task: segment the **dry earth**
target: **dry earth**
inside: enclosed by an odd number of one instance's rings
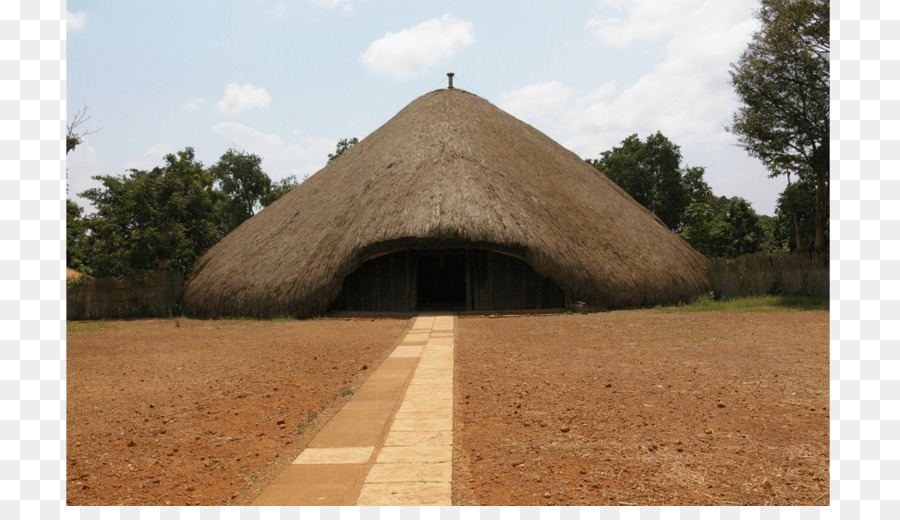
[[[659,311],[627,311],[602,314],[458,319],[455,378],[454,503],[461,505],[667,504],[671,505],[828,504],[828,312],[667,314]],[[74,505],[248,505],[293,459],[399,341],[409,321],[394,319],[364,320],[326,319],[298,322],[155,320],[68,323],[67,353],[67,504]]]
[[[248,505],[300,452],[326,420],[331,417],[398,342],[408,322],[404,320],[325,320],[303,321],[237,321],[153,320],[69,323],[67,341],[67,505]]]
[[[456,349],[453,504],[468,505],[829,505],[829,377],[827,312],[730,313],[668,313],[652,310],[579,315],[458,319]]]

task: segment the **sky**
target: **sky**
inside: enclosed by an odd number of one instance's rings
[[[353,137],[364,139],[416,98],[447,85],[446,72],[455,72],[454,86],[477,95],[526,122],[583,158],[598,158],[633,133],[643,139],[659,130],[682,149],[682,165],[706,167],[705,179],[716,195],[745,197],[759,214],[772,215],[786,178],[772,179],[759,161],[749,156],[726,129],[739,103],[729,81],[729,71],[759,26],[753,15],[758,0],[475,0],[471,1],[303,0],[157,0],[152,2],[72,0],[67,1],[67,120],[84,108],[89,118],[78,130],[90,132],[67,158],[69,196],[85,207],[89,203],[76,194],[100,185],[92,175],[123,175],[131,169],[149,169],[162,164],[164,156],[191,147],[204,165],[211,166],[230,148],[261,156],[264,171],[275,181],[294,174],[300,180],[324,167],[338,140]]]

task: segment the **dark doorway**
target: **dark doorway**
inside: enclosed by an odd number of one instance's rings
[[[559,308],[565,306],[565,294],[554,281],[537,273],[522,259],[493,251],[474,248],[425,250],[418,249],[397,251],[370,258],[344,280],[342,289],[332,305],[333,310],[392,312],[405,312],[447,310],[454,311],[480,311],[546,309]]]
[[[417,310],[466,310],[466,256],[462,253],[445,253],[443,254],[420,254],[417,259]]]

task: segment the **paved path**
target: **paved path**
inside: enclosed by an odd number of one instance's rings
[[[324,427],[297,458],[257,499],[252,505],[451,505],[453,385],[453,315],[423,315],[416,318],[411,328],[402,341],[345,405]]]

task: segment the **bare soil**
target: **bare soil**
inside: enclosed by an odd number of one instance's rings
[[[300,453],[328,418],[332,416],[400,340],[408,320],[224,321],[181,320],[69,322],[67,341],[67,505],[247,505]]]
[[[458,318],[456,339],[453,501],[459,505],[752,505],[828,505],[828,312],[671,314],[654,310],[579,315]],[[399,342],[410,321],[397,319],[327,319],[297,322],[158,320],[68,323],[67,354],[67,503],[71,505],[248,505],[294,458]]]
[[[456,338],[453,503],[466,505],[829,505],[829,406],[828,312],[726,313],[672,313],[650,310],[578,315],[459,319]]]

